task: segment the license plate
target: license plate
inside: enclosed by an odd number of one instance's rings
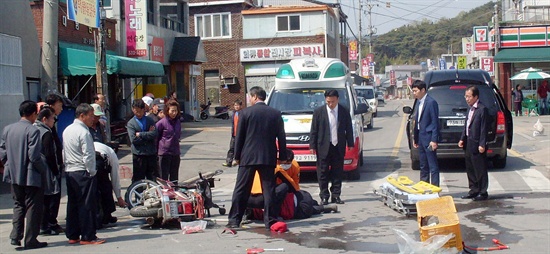
[[[447,126],[464,126],[465,120],[447,120]]]
[[[169,204],[170,208],[169,214],[173,217],[179,216],[178,215],[178,204],[174,202],[172,202]]]
[[[312,154],[304,154],[298,155],[299,154],[295,155],[295,159],[299,162],[313,162],[317,161],[316,155]]]

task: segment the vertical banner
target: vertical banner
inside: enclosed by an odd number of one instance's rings
[[[138,57],[147,56],[148,47],[147,36],[147,13],[146,0],[125,0],[125,16],[126,20],[125,24],[126,28],[126,53],[128,57]]]
[[[395,74],[395,71],[394,70],[390,70],[390,85],[395,86],[397,82]]]
[[[488,27],[486,26],[477,26],[473,28],[474,36],[474,50],[479,51],[488,50],[489,48],[488,33]]]
[[[458,56],[457,59],[458,63],[457,61],[457,69],[466,69],[467,67],[467,57],[465,56]]]
[[[352,61],[356,61],[358,56],[357,43],[357,41],[350,41],[349,44],[349,60]]]
[[[68,19],[87,26],[97,28],[100,24],[99,4],[99,0],[67,0],[67,13]]]
[[[157,37],[153,37],[150,50],[151,50],[151,60],[153,61],[157,61],[164,64],[164,40],[161,38]]]
[[[468,55],[472,55],[473,47],[472,42],[472,38],[470,37],[463,37],[462,40],[462,54]]]
[[[369,70],[368,59],[364,58],[360,61],[362,62],[361,65],[361,76],[366,77],[368,76]]]
[[[494,64],[493,57],[480,57],[480,67],[481,69],[487,71],[492,77],[494,74]]]

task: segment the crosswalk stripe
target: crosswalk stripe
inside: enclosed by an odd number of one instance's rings
[[[442,190],[441,189],[441,193],[448,193],[450,192],[448,187],[446,183],[444,174],[440,174],[440,186],[439,186]]]
[[[534,168],[527,168],[529,169],[517,170],[516,169],[516,173],[522,177],[523,179],[533,191],[540,191],[549,192],[550,190],[550,180],[544,176],[541,172]]]
[[[488,193],[493,193],[498,192],[496,193],[505,192],[504,188],[502,187],[494,175],[499,173],[488,173],[489,180]]]

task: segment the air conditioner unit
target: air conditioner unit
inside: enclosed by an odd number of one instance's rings
[[[222,79],[224,80],[223,81],[225,85],[233,85],[237,84],[237,77],[226,77]]]

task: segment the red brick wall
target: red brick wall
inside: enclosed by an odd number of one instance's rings
[[[243,105],[246,105],[246,90],[244,66],[240,61],[239,52],[239,48],[301,44],[324,44],[324,35],[319,35],[308,37],[295,37],[258,39],[242,40],[242,16],[240,12],[249,7],[240,4],[236,5],[208,6],[208,8],[192,8],[190,11],[190,34],[195,35],[194,15],[204,13],[212,13],[231,12],[232,39],[226,39],[202,40],[207,56],[208,62],[201,65],[203,74],[205,70],[218,70],[221,75],[228,76],[235,76],[238,80],[238,84],[232,85],[225,89],[221,89],[221,105],[228,105],[232,106],[235,99],[240,99],[244,102]],[[205,93],[205,88],[204,75],[197,77],[197,98],[200,104],[205,104],[207,99]]]
[[[62,3],[59,3],[58,34],[58,40],[61,41],[90,46],[94,46],[94,31],[97,35],[99,29],[95,28],[92,28],[90,33],[88,26],[83,25],[79,25],[79,30],[75,29],[76,22],[66,19],[66,27],[63,23],[63,16],[66,16],[66,4]],[[42,42],[43,30],[43,2],[30,2],[35,24],[38,34],[39,41]],[[109,19],[106,22],[107,35],[106,40],[106,46],[108,50],[116,51],[116,33],[115,26],[117,21]]]

